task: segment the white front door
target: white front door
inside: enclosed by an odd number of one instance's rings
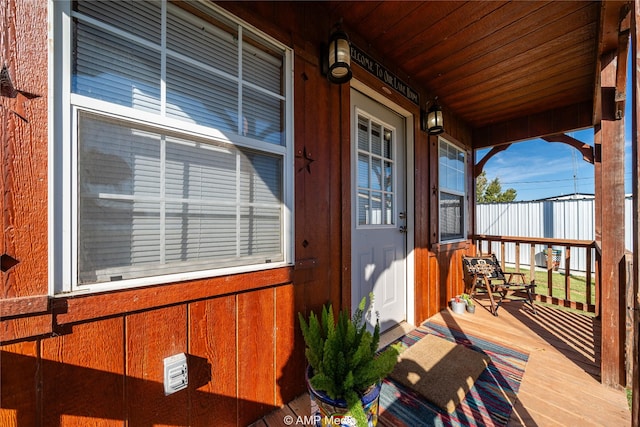
[[[373,292],[375,299],[374,309],[379,315],[381,330],[386,330],[407,318],[406,297],[406,217],[406,142],[405,119],[383,105],[352,89],[351,93],[352,169],[352,311],[357,307],[361,299]]]

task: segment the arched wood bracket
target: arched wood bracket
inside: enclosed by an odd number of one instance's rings
[[[591,146],[576,139],[565,134],[555,134],[542,137],[542,139],[548,142],[557,142],[566,144],[571,146],[575,148],[583,154],[583,160],[589,163],[594,164],[594,148]]]
[[[560,133],[542,137],[540,138],[548,142],[557,142],[569,145],[581,152],[584,160],[589,163],[594,164],[594,148],[591,146],[565,134],[560,134]],[[486,162],[496,154],[507,149],[512,144],[505,144],[501,145],[495,146],[474,166],[474,178],[477,178],[481,174]]]
[[[492,157],[496,154],[507,149],[511,144],[504,144],[502,145],[494,146],[474,167],[474,178],[477,178],[481,174],[485,164]]]
[[[4,64],[0,73],[0,98],[4,98],[17,99],[13,110],[2,105],[3,108],[6,108],[26,123],[29,123],[23,111],[23,101],[40,97],[40,95],[35,94],[21,90],[15,88],[11,79],[7,66]]]

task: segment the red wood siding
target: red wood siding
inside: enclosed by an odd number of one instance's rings
[[[237,339],[238,359],[238,396],[239,400],[238,421],[239,425],[247,425],[275,407],[275,352],[273,344],[266,347],[265,343],[274,343],[275,321],[274,289],[258,290],[254,295],[248,294],[238,294],[238,335]]]
[[[42,376],[38,361],[39,343],[32,341],[5,346],[0,349],[0,379],[2,383],[0,390],[0,426],[32,426],[41,425],[40,420],[42,412],[39,402],[38,390],[42,382]]]
[[[276,405],[281,406],[289,402],[299,395],[301,389],[300,378],[304,376],[305,364],[303,360],[304,349],[302,336],[297,327],[298,320],[295,301],[295,290],[293,285],[275,288],[275,296],[277,303],[275,310],[275,332],[276,352],[275,357]]]
[[[187,392],[178,392],[164,397],[163,378],[163,359],[178,353],[187,352],[187,329],[186,304],[126,316],[126,363],[125,396],[129,423],[133,425],[188,425],[188,411],[184,410],[188,407]]]
[[[189,318],[191,319],[189,331],[189,379],[190,385],[191,425],[206,427],[211,424],[211,417],[215,416],[216,424],[221,426],[236,425],[236,419],[238,411],[237,390],[237,359],[229,356],[229,349],[236,348],[237,336],[236,320],[237,316],[236,297],[232,295],[193,303],[189,305]]]
[[[102,420],[99,425],[108,426],[116,426],[125,416],[126,411],[124,397],[125,390],[124,331],[124,318],[114,318],[98,322],[74,325],[72,332],[41,341],[40,367],[42,374],[43,389],[41,399],[43,425],[56,425],[60,424],[81,425],[93,424],[95,419]]]
[[[122,425],[123,419],[134,425],[209,425],[214,418],[217,425],[246,425],[301,393],[304,389],[304,365],[294,353],[297,318],[293,311],[294,285],[290,285],[231,295],[71,325],[59,330],[60,335],[25,343],[10,344],[2,347],[1,360],[2,377],[0,422],[2,426],[47,425],[86,426],[100,420],[97,425]],[[188,389],[165,397],[163,385],[163,359],[174,354],[187,353],[190,372]]]
[[[48,230],[47,225],[47,169],[48,157],[47,127],[48,79],[47,54],[47,2],[34,3],[9,0],[2,0],[0,14],[3,36],[0,40],[1,66],[6,67],[13,85],[16,89],[39,95],[31,100],[19,95],[14,98],[2,97],[0,141],[0,203],[2,207],[0,233],[0,254],[15,259],[19,263],[0,275],[0,299],[47,295]],[[9,320],[0,325],[0,339],[9,339],[51,332],[50,315]],[[0,307],[0,315],[5,311],[3,303]]]

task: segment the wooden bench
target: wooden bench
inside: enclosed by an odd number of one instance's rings
[[[484,289],[488,295],[491,303],[490,310],[494,317],[498,315],[497,311],[504,299],[522,301],[530,306],[534,314],[536,314],[535,306],[533,303],[533,296],[535,285],[534,281],[530,283],[525,280],[525,273],[504,273],[495,255],[490,255],[473,257],[469,256],[463,256],[463,266],[465,271],[465,275],[470,279],[467,286],[467,293],[474,297],[479,289]],[[516,299],[512,298],[514,296],[518,297]]]

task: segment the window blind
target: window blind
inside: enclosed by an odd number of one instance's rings
[[[79,1],[74,6],[75,41],[72,92],[137,109],[159,113],[163,102],[166,116],[254,138],[270,144],[284,145],[284,67],[283,52],[248,34],[240,52],[238,45],[239,32],[236,25],[224,22],[224,29],[218,28],[211,22],[193,16],[175,5],[167,4],[166,22],[162,23],[162,14],[158,2],[120,2]],[[162,55],[163,39],[166,44],[164,60]],[[161,82],[164,76],[164,92]]]
[[[142,277],[151,271],[155,274],[170,273],[204,265],[227,266],[244,265],[248,262],[274,262],[283,260],[282,233],[282,160],[277,156],[232,147],[185,139],[140,128],[128,123],[81,112],[79,123],[81,140],[79,181],[81,185],[79,216],[79,276],[81,284]]]

